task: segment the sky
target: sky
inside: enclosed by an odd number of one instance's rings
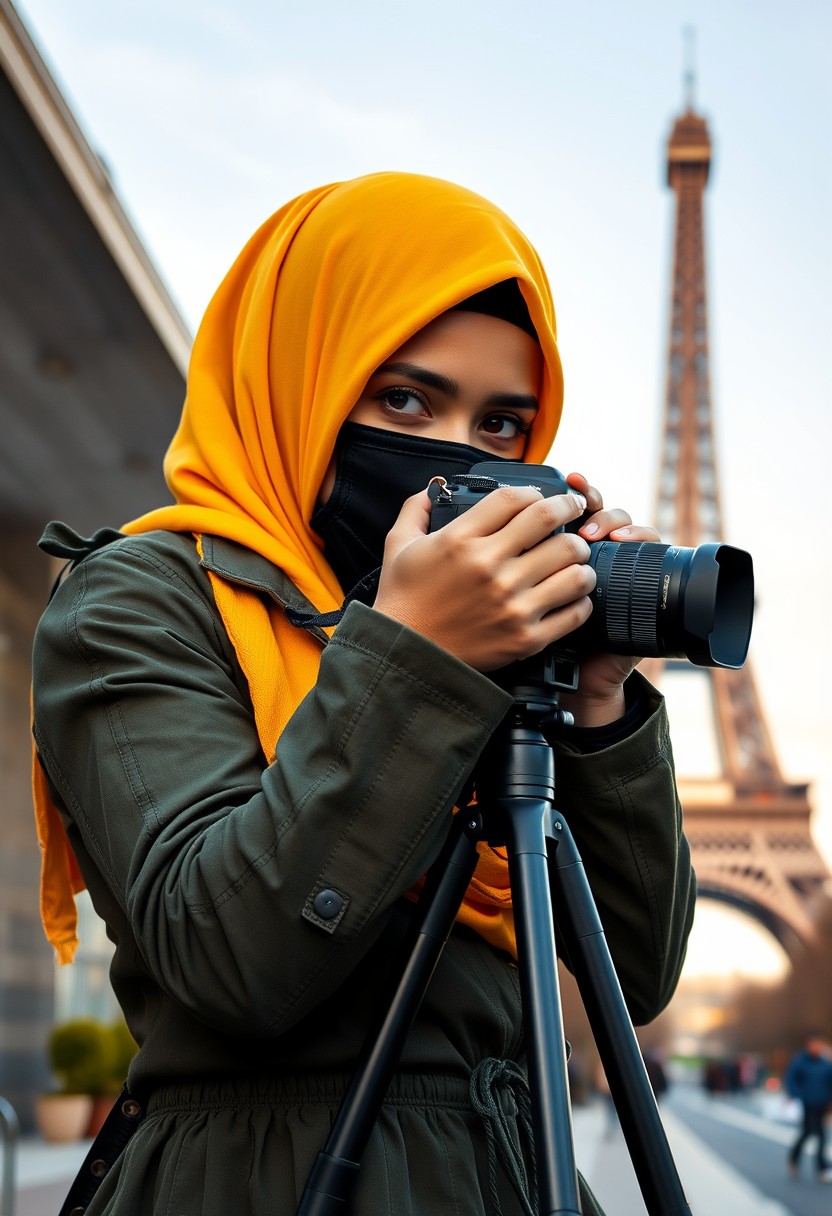
[[[832,713],[825,693],[832,680],[828,622],[832,575],[825,519],[832,448],[830,361],[832,254],[832,4],[825,0],[639,0],[501,0],[314,0],[119,0],[17,0],[18,9],[95,151],[105,163],[124,206],[192,331],[220,279],[254,229],[281,204],[309,187],[384,169],[424,172],[460,182],[502,205],[538,247],[552,283],[566,383],[564,419],[550,460],[563,470],[579,469],[637,520],[651,521],[658,462],[672,234],[672,197],[665,184],[665,143],[684,99],[685,29],[694,29],[695,106],[708,120],[715,152],[706,205],[711,374],[726,541],[751,551],[758,598],[750,658],[786,778],[812,781],[815,840],[832,868]],[[761,929],[702,902],[691,944],[691,969],[777,970],[783,958]],[[703,735],[680,709],[674,739],[680,772],[695,772]]]

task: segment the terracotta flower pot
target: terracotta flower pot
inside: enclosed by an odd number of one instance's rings
[[[87,1138],[94,1138],[101,1129],[115,1102],[115,1095],[95,1095],[92,1100],[92,1110],[85,1134]]]
[[[86,1135],[93,1107],[93,1098],[88,1094],[47,1094],[39,1096],[36,1100],[36,1121],[42,1136],[48,1142],[67,1142],[80,1139]]]

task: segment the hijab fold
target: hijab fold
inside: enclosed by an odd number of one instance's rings
[[[507,279],[517,279],[543,353],[540,409],[527,440],[526,461],[545,462],[557,427],[562,403],[562,382],[551,293],[539,258],[525,237],[497,207],[464,188],[434,178],[402,173],[381,173],[308,191],[273,214],[250,239],[211,300],[194,342],[181,421],[163,463],[174,501],[125,525],[123,532],[135,534],[157,529],[221,536],[247,546],[283,570],[320,613],[339,608],[344,596],[309,523],[339,429],[377,367],[428,322],[469,297]],[[320,645],[254,592],[210,573],[217,606],[247,679],[264,754],[271,760],[279,735],[317,676]],[[80,889],[78,869],[36,760],[35,801],[42,852],[42,914],[60,961],[71,961],[76,946],[73,893]],[[505,861],[485,847],[459,918],[500,948],[514,950],[511,898]]]

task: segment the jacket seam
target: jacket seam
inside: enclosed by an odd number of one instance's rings
[[[331,642],[331,646],[345,646],[375,659],[420,688],[434,701],[458,712],[483,726],[487,726],[489,720],[441,691],[405,667],[357,642],[341,637],[336,633]]]
[[[342,731],[332,757],[326,768],[287,809],[275,829],[276,838],[274,843],[258,857],[252,860],[241,874],[211,901],[187,905],[192,912],[202,913],[217,910],[234,898],[261,869],[270,862],[275,855],[280,841],[297,822],[304,808],[324,785],[337,773],[342,764],[350,740],[368,704],[385,674],[388,665],[380,656],[374,655],[378,662],[377,669]],[[361,801],[362,808],[372,792],[372,786]]]
[[[328,868],[333,865],[336,857],[343,847],[347,837],[360,819],[362,813],[375,794],[384,775],[387,771],[393,757],[399,750],[404,740],[410,732],[411,725],[419,712],[415,706],[402,726],[387,754],[384,765],[378,768],[374,777],[366,789],[361,801],[356,805],[350,818],[343,825],[338,839],[333,845],[327,858],[317,876],[312,888],[324,880]],[[412,847],[401,849],[396,861],[396,873],[400,868],[402,861],[412,851]]]
[[[286,813],[275,826],[275,841],[258,857],[252,860],[241,874],[211,901],[186,905],[191,912],[202,913],[218,910],[233,899],[263,867],[269,863],[276,854],[279,842],[296,823],[303,809],[319,790],[340,768],[350,737],[381,677],[382,672],[377,672],[368,686],[343,729],[333,756],[323,773],[304,790],[303,794],[288,807]]]
[[[409,840],[404,840],[395,860],[394,868],[387,883],[380,887],[374,901],[368,905],[355,930],[360,930],[373,916],[397,879],[403,864],[423,838],[449,800],[451,791],[459,778],[459,769],[468,766],[460,764],[454,772],[454,779],[440,792],[425,819],[421,830],[410,836]],[[334,845],[324,866],[319,873],[316,884],[325,879],[327,867],[333,864],[336,853],[344,844],[347,836],[360,818],[360,814],[368,801],[375,793],[395,753],[403,744],[418,713],[419,708],[415,707],[402,727],[393,747],[389,751],[385,766],[379,769],[372,784],[367,790],[364,797],[340,835],[338,843]]]

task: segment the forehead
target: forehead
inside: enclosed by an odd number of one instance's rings
[[[536,341],[522,329],[502,319],[479,313],[454,310],[440,315],[406,341],[391,357],[391,361],[425,362],[429,365],[437,362],[456,365],[473,373],[523,379],[525,391],[536,388],[542,364],[542,354]]]

